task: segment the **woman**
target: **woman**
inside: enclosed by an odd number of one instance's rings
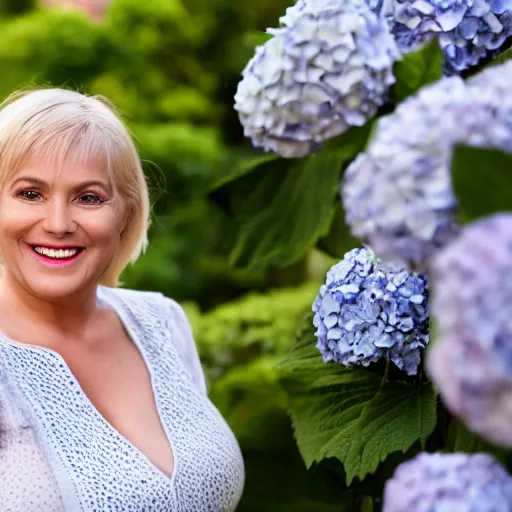
[[[120,273],[129,262],[134,262],[146,246],[149,211],[148,193],[139,158],[131,139],[121,121],[104,101],[71,91],[48,89],[13,95],[0,110],[0,252],[2,267],[0,277],[0,512],[111,511],[234,511],[241,495],[244,481],[244,468],[238,444],[226,423],[207,397],[204,378],[188,322],[181,308],[172,300],[157,293],[118,289]]]

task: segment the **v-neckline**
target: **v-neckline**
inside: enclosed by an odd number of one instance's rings
[[[155,474],[173,487],[179,465],[178,456],[163,418],[159,404],[159,399],[154,380],[154,374],[145,352],[143,345],[140,341],[137,333],[132,329],[128,315],[113,296],[107,297],[105,292],[98,285],[97,298],[108,305],[117,316],[129,339],[138,350],[150,378],[152,392],[159,420],[163,429],[173,457],[173,468],[171,476],[166,473],[156,465],[136,446],[129,440],[105,418],[86,394],[77,378],[71,370],[64,357],[54,350],[47,347],[20,342],[9,337],[0,330],[0,341],[16,347],[45,353],[58,360],[61,366],[76,385],[82,399],[102,424],[115,436],[128,446],[138,457],[142,458]]]

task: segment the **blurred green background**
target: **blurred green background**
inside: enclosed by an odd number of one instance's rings
[[[352,510],[350,497],[344,494],[342,470],[335,464],[326,463],[307,471],[296,447],[286,409],[286,398],[279,387],[274,369],[277,358],[288,350],[305,312],[309,310],[331,260],[314,250],[289,267],[237,268],[228,263],[235,239],[234,220],[220,197],[211,193],[212,187],[257,154],[244,138],[232,101],[242,71],[268,26],[275,26],[291,0],[96,0],[56,1],[0,0],[0,96],[4,97],[16,89],[34,84],[63,86],[91,94],[103,94],[117,106],[133,134],[142,157],[152,193],[153,215],[148,252],[122,275],[125,287],[160,291],[183,304],[191,321],[208,381],[210,395],[237,435],[244,453],[247,475],[245,492],[238,511],[319,511]]]

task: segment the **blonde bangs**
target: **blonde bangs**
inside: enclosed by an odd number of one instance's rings
[[[128,263],[134,263],[147,246],[147,232],[149,225],[149,197],[143,170],[134,144],[127,130],[112,106],[103,97],[88,97],[73,91],[58,89],[42,89],[11,95],[0,108],[0,188],[19,169],[25,159],[35,154],[50,165],[59,167],[71,163],[82,163],[103,161],[115,189],[125,204],[127,212],[127,225],[122,235],[120,250],[101,278],[100,284],[114,287],[120,285],[119,277]]]

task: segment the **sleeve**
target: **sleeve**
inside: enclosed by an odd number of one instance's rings
[[[191,328],[185,313],[181,306],[175,300],[165,297],[166,312],[169,317],[171,326],[174,327],[173,332],[173,339],[178,352],[182,360],[186,370],[194,383],[201,393],[207,394],[206,382]]]
[[[56,478],[43,450],[40,448],[35,431],[25,412],[19,406],[19,399],[7,391],[7,387],[3,386],[0,375],[0,511],[5,512],[13,511],[34,512],[40,511],[43,504],[53,512],[65,512],[65,505]]]

